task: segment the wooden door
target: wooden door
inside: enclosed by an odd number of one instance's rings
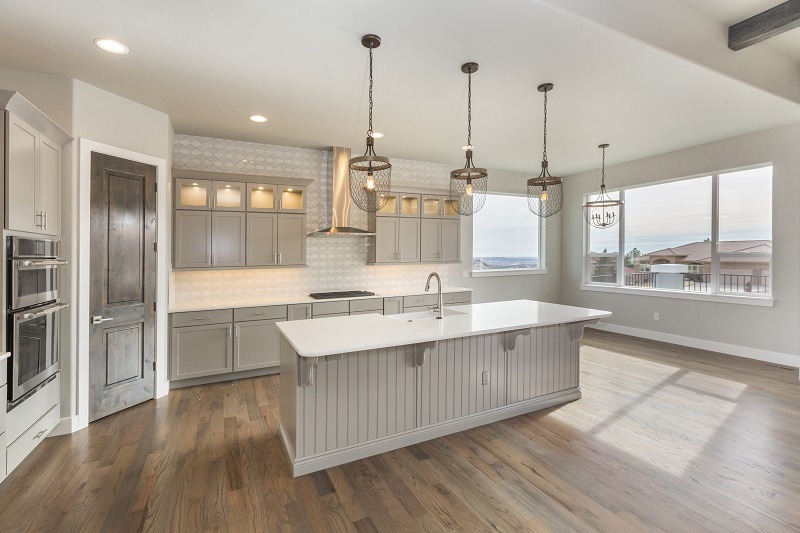
[[[154,397],[156,262],[155,242],[157,222],[156,215],[156,167],[102,154],[91,153],[91,170],[90,317],[81,318],[90,320],[89,399],[89,420],[93,421]]]
[[[42,213],[41,228],[45,234],[60,235],[60,208],[61,160],[61,147],[55,142],[40,135],[39,152],[39,168],[37,186],[36,213]]]
[[[275,324],[285,319],[278,320],[262,320],[236,323],[234,327],[234,354],[233,371],[243,371],[280,365],[280,342],[281,334]]]
[[[247,266],[273,266],[277,264],[277,244],[278,238],[277,219],[278,215],[274,213],[247,213],[246,262]]]
[[[421,262],[436,262],[440,260],[441,227],[442,219],[421,219],[420,252]]]
[[[11,113],[6,113],[6,148],[7,166],[6,225],[8,229],[32,232],[38,232],[42,222],[35,206],[36,192],[35,188],[37,167],[38,133],[35,129]]]
[[[223,267],[245,266],[246,262],[245,250],[246,232],[246,214],[237,212],[212,212],[212,266]]]
[[[460,260],[460,220],[445,219],[441,221],[441,260],[446,261],[456,261]]]
[[[420,262],[420,218],[400,218],[399,222],[398,245],[400,262],[407,263]]]
[[[211,266],[212,240],[212,213],[208,211],[187,211],[175,210],[174,215],[174,255],[173,264],[174,268],[201,268]]]
[[[306,264],[306,214],[282,214],[278,215],[278,265],[302,265]]]
[[[396,217],[381,217],[376,219],[375,254],[375,263],[395,263],[399,261],[399,246],[398,242],[399,232],[399,219]]]

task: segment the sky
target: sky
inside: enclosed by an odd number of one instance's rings
[[[644,254],[661,249],[704,240],[711,237],[711,195],[712,181],[710,176],[626,190],[624,211],[625,229],[625,253],[635,247]],[[720,241],[736,240],[771,239],[771,207],[772,203],[771,166],[720,175]],[[590,250],[601,253],[605,248],[610,252],[616,252],[618,247],[618,226],[600,230],[592,228],[590,235]]]
[[[539,227],[539,219],[529,210],[526,196],[505,196],[488,194],[483,208],[473,216],[473,257],[538,257]]]

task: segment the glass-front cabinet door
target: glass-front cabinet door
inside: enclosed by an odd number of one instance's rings
[[[211,210],[212,182],[205,180],[196,180],[181,178],[176,180],[175,195],[175,209]]]
[[[277,186],[268,184],[247,183],[248,194],[247,201],[247,210],[257,212],[270,212],[277,211]]]
[[[381,195],[381,197],[386,199],[384,206],[376,212],[376,215],[381,216],[397,216],[399,212],[399,193],[386,193]]]
[[[282,212],[294,212],[301,213],[306,211],[306,191],[305,187],[291,186],[280,186],[280,199],[279,210]]]
[[[237,182],[227,182],[213,181],[213,190],[212,207],[215,210],[240,211],[245,211],[245,197],[244,192],[245,184]]]
[[[441,216],[442,197],[438,196],[424,195],[422,201],[423,208],[422,215],[424,217],[433,218],[437,218]]]
[[[420,204],[421,197],[417,194],[400,193],[399,215],[405,217],[420,217]]]
[[[448,218],[457,218],[460,216],[458,212],[457,207],[458,201],[447,197],[443,198],[443,217]]]

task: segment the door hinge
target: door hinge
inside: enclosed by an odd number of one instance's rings
[[[157,370],[156,369],[156,361],[154,360],[153,359],[152,366],[153,371]]]
[[[157,302],[154,302],[153,305],[153,311],[156,311],[157,309]]]
[[[155,189],[155,191],[158,192],[158,183],[156,182],[154,183]]]
[[[157,242],[154,242],[154,252],[157,252],[158,250],[157,246]]]

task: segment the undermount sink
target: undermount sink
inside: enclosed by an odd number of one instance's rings
[[[421,311],[394,315],[390,315],[390,317],[396,320],[400,320],[409,322],[413,322],[429,320],[437,320],[437,312],[432,310],[428,311]],[[461,311],[457,311],[445,308],[443,312],[443,317],[463,315],[468,314]]]

